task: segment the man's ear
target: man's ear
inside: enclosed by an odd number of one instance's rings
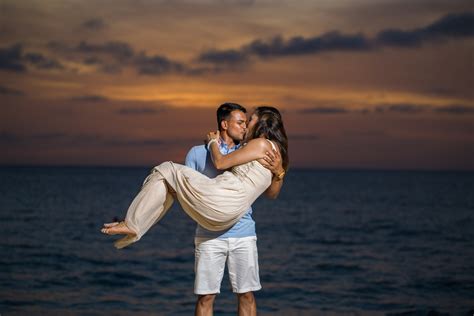
[[[227,130],[228,128],[228,122],[226,120],[222,120],[220,125],[222,130]]]

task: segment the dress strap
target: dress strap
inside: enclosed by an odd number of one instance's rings
[[[273,149],[273,150],[277,151],[276,147],[273,142],[268,139],[266,139],[271,145]]]

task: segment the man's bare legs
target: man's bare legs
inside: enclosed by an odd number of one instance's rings
[[[199,295],[196,303],[195,312],[195,316],[212,316],[213,314],[213,306],[216,295],[217,294],[210,294],[206,295]]]
[[[255,316],[257,315],[257,311],[256,302],[253,292],[246,292],[248,293],[243,293],[237,294],[238,298],[238,315],[241,316]]]
[[[238,302],[238,316],[256,316],[257,314],[256,301],[252,291],[245,293],[237,294]],[[208,295],[199,295],[196,303],[195,316],[213,316],[213,305],[215,300],[216,294],[210,294]]]

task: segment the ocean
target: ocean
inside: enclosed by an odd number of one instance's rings
[[[259,198],[254,205],[254,218],[257,224],[260,274],[263,289],[255,293],[259,315],[474,315],[474,172],[384,171],[290,169],[278,200]],[[196,224],[175,204],[170,212],[138,242],[123,250],[113,248],[114,237],[102,235],[99,231],[103,223],[124,215],[128,206],[148,173],[149,168],[63,167],[0,167],[0,174],[0,312],[1,316],[16,315],[193,315],[196,298],[193,293],[194,271],[194,255],[193,236]],[[215,302],[215,315],[236,315],[236,298],[231,290],[226,271],[221,291]]]

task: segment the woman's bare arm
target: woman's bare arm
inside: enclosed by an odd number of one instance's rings
[[[248,142],[246,145],[235,151],[226,155],[222,155],[219,150],[217,142],[212,142],[209,147],[211,152],[211,156],[215,167],[219,170],[224,170],[232,167],[238,165],[242,164],[265,157],[265,152],[271,150],[269,142],[262,138],[257,138],[259,139],[254,139]]]

